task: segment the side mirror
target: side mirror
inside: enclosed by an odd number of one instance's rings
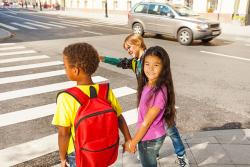
[[[166,16],[172,18],[174,18],[176,16],[172,13],[167,13]]]

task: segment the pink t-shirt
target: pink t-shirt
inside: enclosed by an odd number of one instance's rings
[[[138,120],[137,125],[137,129],[139,129],[144,120],[144,118],[147,112],[150,107],[156,107],[160,108],[160,111],[158,115],[152,123],[150,127],[145,135],[142,140],[143,141],[155,139],[161,137],[166,134],[165,126],[164,113],[165,108],[167,101],[166,97],[167,93],[167,88],[164,86],[158,91],[155,93],[153,93],[153,88],[148,86],[144,86],[141,96],[140,102],[139,105]],[[148,98],[152,97],[151,98],[151,99]]]

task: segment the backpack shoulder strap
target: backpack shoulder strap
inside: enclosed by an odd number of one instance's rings
[[[108,97],[109,87],[109,83],[101,83],[103,84],[99,84],[99,88],[98,95],[99,98],[106,99],[107,101]]]
[[[68,89],[67,89],[63,92],[65,92],[71,95],[72,96],[82,105],[86,104],[86,101],[89,100],[89,97],[78,88],[77,87],[73,87]]]

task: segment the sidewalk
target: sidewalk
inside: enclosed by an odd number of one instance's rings
[[[185,145],[186,149],[186,153],[190,163],[190,167],[250,167],[250,160],[249,156],[250,150],[250,129],[233,129],[231,130],[220,130],[189,133],[182,136],[182,139]],[[169,137],[167,137],[160,151],[160,158],[158,161],[158,167],[178,167],[176,160],[176,156],[173,149],[172,143]],[[134,154],[124,153],[123,155],[120,147],[118,160],[116,162],[112,167],[141,167],[140,162],[136,159],[137,154],[133,155]],[[61,165],[56,165],[52,167],[58,167]]]

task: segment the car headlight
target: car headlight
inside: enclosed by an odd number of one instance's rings
[[[201,30],[205,30],[208,29],[209,25],[208,27],[208,24],[199,24],[198,26],[197,24],[197,29]]]

